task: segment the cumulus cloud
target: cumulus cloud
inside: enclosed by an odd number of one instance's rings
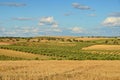
[[[72,3],[72,6],[77,9],[84,10],[89,10],[92,9],[88,6],[77,3]]]
[[[46,25],[50,25],[52,27],[57,28],[58,27],[58,23],[55,21],[53,17],[49,16],[50,17],[42,17],[40,20],[39,24],[37,25],[41,26]]]
[[[82,33],[84,31],[80,28],[78,27],[74,27],[71,29],[73,33]]]
[[[40,20],[41,23],[45,23],[50,24],[54,22],[54,21],[53,17],[49,16],[51,17],[42,17]]]
[[[4,6],[15,7],[22,7],[27,5],[25,3],[21,3],[11,2],[2,2],[4,3],[0,3],[0,6]]]
[[[21,17],[16,17],[11,19],[15,20],[22,21],[34,20],[33,18]]]
[[[109,15],[109,16],[114,17],[120,17],[120,12],[114,12]]]
[[[108,17],[103,21],[102,25],[103,23],[103,26],[114,27],[120,27],[120,17]]]

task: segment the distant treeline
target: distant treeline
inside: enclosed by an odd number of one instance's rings
[[[69,36],[69,37],[82,38],[120,38],[120,36]],[[0,36],[0,38],[19,38],[23,39],[34,38],[58,38],[59,36],[47,36],[34,37],[15,37],[3,36],[5,37]],[[59,37],[68,37],[66,36],[61,36]]]

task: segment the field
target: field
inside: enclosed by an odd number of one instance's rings
[[[41,59],[39,56],[47,57],[45,59],[52,60],[120,60],[120,39],[114,38],[93,38],[93,41],[92,38],[79,38],[79,40],[78,41],[78,37],[64,37],[66,38],[60,37],[42,37],[38,38],[36,37],[34,38],[19,38],[1,39],[2,43],[0,46],[1,49],[10,50],[12,50],[26,53],[27,56],[27,54],[34,55],[38,55],[38,57],[36,56],[32,58],[33,60],[37,59],[38,60],[43,60],[44,58],[41,57]],[[13,54],[8,55],[8,54],[2,54],[2,58],[3,56],[10,56],[10,58]],[[7,42],[8,44],[8,42],[12,44],[9,45],[4,45],[2,44]],[[3,58],[0,60],[4,59],[5,61],[5,58]],[[7,52],[9,52],[8,50]],[[13,58],[12,60],[14,60]],[[83,40],[84,39],[86,40]],[[7,58],[6,59],[7,61]]]
[[[0,80],[120,80],[120,61],[68,61],[64,60],[62,61],[50,60],[48,61],[0,61]]]
[[[91,46],[83,48],[83,50],[120,50],[120,45],[95,45]]]
[[[0,80],[120,80],[120,52],[120,39],[118,38],[90,38],[84,37],[86,38],[72,37],[39,37],[29,38],[5,37],[1,37],[0,40]]]
[[[49,57],[41,55],[28,53],[16,51],[10,50],[0,49],[0,56],[1,56],[5,56],[0,58],[0,60],[5,60],[5,58],[4,57],[11,58],[11,59],[14,58],[24,60],[29,59],[27,60],[40,59],[49,59]],[[15,59],[13,59],[13,60],[14,60]]]

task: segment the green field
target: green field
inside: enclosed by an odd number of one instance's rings
[[[12,50],[23,52],[25,52],[35,54],[43,55],[45,56],[49,56],[48,61],[49,59],[54,60],[120,60],[120,50],[82,50],[82,48],[90,46],[99,44],[100,46],[101,44],[108,45],[120,45],[120,39],[114,38],[105,39],[99,40],[99,37],[98,40],[90,40],[86,41],[82,40],[76,40],[76,38],[70,38],[64,39],[66,38],[46,37],[41,37],[39,38],[10,38],[9,40],[5,38],[3,39],[2,37],[1,40],[3,42],[10,42],[13,44],[7,45],[0,45],[0,47],[1,49]],[[10,58],[3,56],[5,58],[1,58],[2,56],[0,58],[4,60],[6,59],[10,59],[15,60],[14,59],[18,60],[20,58],[14,58],[12,59],[12,57]],[[34,58],[37,60],[40,60],[40,58],[38,57]],[[47,42],[42,42],[45,41]],[[44,41],[41,41],[42,40]],[[20,59],[21,61],[21,58]]]

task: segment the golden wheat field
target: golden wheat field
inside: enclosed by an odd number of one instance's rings
[[[82,38],[76,38],[76,40],[80,40],[87,41],[97,40],[101,40],[110,39],[108,38],[89,38],[86,37]]]
[[[83,48],[83,50],[120,50],[120,45],[95,45],[91,46]]]
[[[43,61],[0,61],[0,80],[120,80],[120,61],[91,61],[87,60],[83,61],[70,61],[64,60],[60,61],[54,60],[48,60]]]
[[[43,59],[48,59],[50,57],[46,56],[35,54],[24,52],[15,51],[11,50],[0,49],[0,55],[3,55],[13,57],[17,57],[27,59],[36,59],[34,58]]]
[[[0,45],[9,45],[13,43],[4,42],[0,42]]]

